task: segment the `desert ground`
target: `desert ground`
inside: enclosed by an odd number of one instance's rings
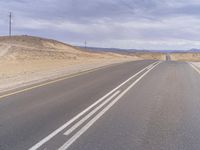
[[[183,52],[181,53],[172,53],[171,52],[170,57],[172,61],[179,61],[190,62],[194,65],[200,69],[200,53],[196,52]]]
[[[200,60],[200,53],[194,52],[188,53],[190,52],[184,52],[180,53],[172,53],[170,54],[171,60],[178,61],[186,61],[199,62]]]
[[[141,59],[140,57],[134,56],[123,55],[112,53],[104,53],[106,52],[99,53],[95,53],[84,51],[70,45],[53,40],[29,36],[13,36],[11,37],[0,37],[0,91],[2,91],[22,86],[43,80],[58,77],[83,71],[111,64],[118,63],[126,61],[131,61]]]
[[[82,49],[54,40],[37,37],[29,36],[2,36],[0,39],[0,92],[10,90],[19,87],[43,81],[55,78],[78,73],[84,71],[93,69],[108,65],[130,61],[142,60],[146,59],[151,60],[166,60],[166,54],[162,53],[144,53],[146,52],[137,53],[139,52],[123,54],[112,52],[95,52],[89,51]],[[200,61],[200,53],[174,53],[170,54],[171,60],[180,61]],[[195,65],[200,66],[199,63],[195,63]]]
[[[146,52],[143,52],[139,53],[134,53],[130,55],[134,56],[147,60],[165,60],[166,59],[166,55],[165,54],[156,52],[152,53],[151,52],[147,53],[148,52],[144,53]]]

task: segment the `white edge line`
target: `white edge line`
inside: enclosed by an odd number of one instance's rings
[[[124,82],[111,91],[101,98],[87,108],[74,117],[70,120],[60,127],[43,139],[30,148],[28,149],[31,150],[36,150],[44,144],[55,136],[71,124],[76,120],[79,118],[95,106],[102,101],[108,96],[114,92],[122,86],[138,75],[142,72],[146,70],[148,67],[153,65],[161,63],[158,61],[156,62],[155,62],[149,65],[134,75],[132,76]]]
[[[105,105],[111,101],[116,95],[120,93],[119,89],[118,91],[115,92],[112,96],[107,99],[97,107],[88,114],[78,122],[74,125],[68,130],[63,134],[66,135],[66,136],[70,134],[81,125],[93,115]]]
[[[199,68],[198,68],[194,65],[195,64],[189,63],[191,67],[195,70],[200,74],[200,72]]]
[[[115,104],[118,100],[122,97],[134,86],[145,76],[160,63],[157,64],[150,69],[141,76],[134,82],[125,90],[116,98],[106,107],[98,114],[84,126],[75,134],[63,145],[57,150],[64,150],[68,149],[71,145],[72,144],[85,132],[102,116]]]

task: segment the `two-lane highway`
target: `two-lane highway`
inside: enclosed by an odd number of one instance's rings
[[[183,62],[175,62],[169,61],[165,62],[145,61],[136,61],[107,67],[85,74],[72,78],[61,80],[57,82],[28,90],[23,90],[12,94],[8,96],[1,96],[0,103],[0,149],[5,150],[23,150],[27,149],[34,150],[38,149],[45,150],[63,150],[67,149],[72,150],[120,150],[124,149],[151,150],[164,150],[189,149],[193,150],[200,149],[200,120],[199,116],[200,112],[200,74],[190,64]]]
[[[1,95],[0,104],[0,149],[7,150],[12,150],[14,149],[19,150],[28,149],[39,141],[58,128],[77,114],[86,108],[100,98],[123,82],[133,75],[152,63],[154,61],[139,61],[135,62],[131,62],[112,66],[108,67],[72,78],[71,78],[43,86],[38,86],[38,87],[27,91],[25,90],[20,90],[23,92],[13,92],[17,94],[10,95],[5,97]]]

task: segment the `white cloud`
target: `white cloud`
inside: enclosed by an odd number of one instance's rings
[[[0,9],[2,10],[0,13],[1,20],[0,21],[0,34],[4,34],[7,33],[8,14],[9,10],[14,12],[14,27],[15,33],[22,34],[31,34],[35,35],[61,39],[63,41],[70,41],[68,42],[79,44],[86,39],[94,46],[102,46],[126,48],[157,49],[183,49],[196,47],[200,47],[198,40],[200,39],[200,11],[199,13],[200,5],[200,1],[198,0],[148,0],[110,0],[106,1],[100,0],[51,0],[38,0],[34,1],[22,0],[19,1],[15,0],[9,1],[2,0],[0,3]],[[87,3],[87,6],[82,4]]]

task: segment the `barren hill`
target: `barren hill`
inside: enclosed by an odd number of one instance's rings
[[[91,58],[105,57],[112,56],[121,57],[121,55],[117,55],[113,53],[104,53],[104,55],[101,54],[101,55],[94,53],[82,51],[79,49],[70,45],[54,40],[41,38],[37,37],[27,36],[14,36],[10,37],[4,36],[6,37],[0,37],[0,56],[2,56],[7,59],[22,59],[20,60],[27,59],[41,59],[39,58],[46,59],[44,58],[53,59],[80,59],[83,57],[93,57]]]
[[[37,37],[27,36],[15,36],[9,37],[5,36],[0,38],[0,91],[6,88],[14,87],[12,85],[19,85],[33,81],[36,81],[64,75],[74,73],[115,63],[120,62],[127,61],[136,60],[139,58],[135,56],[122,55],[116,53],[108,52],[101,52],[97,53],[93,52],[87,52],[67,44],[54,40],[41,38]]]
[[[65,43],[60,42],[55,40],[42,38],[38,37],[28,36],[24,35],[26,36],[10,36],[12,37],[6,36],[1,36],[0,39],[0,44],[3,45],[9,45],[14,47],[14,46],[18,47],[22,47],[32,49],[37,49],[50,51],[73,52],[80,52],[80,49],[78,49],[72,46]]]

